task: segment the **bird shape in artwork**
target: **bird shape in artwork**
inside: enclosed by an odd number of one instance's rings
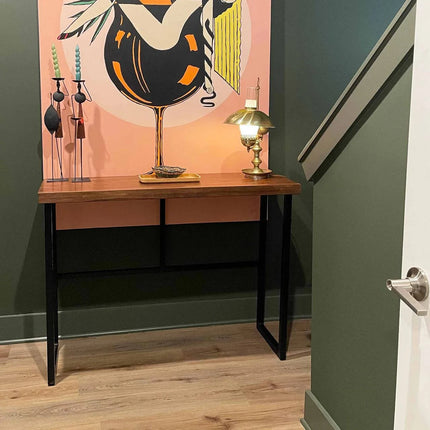
[[[88,7],[72,16],[73,22],[58,36],[60,40],[81,35],[98,22],[91,43],[98,36],[113,9],[114,18],[106,36],[104,54],[106,69],[111,80],[119,91],[128,99],[133,102],[155,108],[165,107],[179,103],[190,97],[202,87],[209,96],[202,98],[202,104],[212,107],[213,103],[207,101],[216,97],[211,74],[213,68],[214,46],[214,20],[222,18],[229,21],[230,25],[228,33],[223,35],[225,43],[232,34],[239,43],[235,45],[240,51],[240,15],[241,0],[79,0],[67,4]],[[231,78],[234,74],[238,75],[240,66],[240,52],[233,56],[224,56],[233,59],[216,72],[238,92],[238,76]],[[227,16],[228,10],[234,6],[237,8]]]

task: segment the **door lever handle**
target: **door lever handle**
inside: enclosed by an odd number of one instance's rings
[[[426,273],[421,269],[413,266],[407,273],[407,277],[404,279],[392,280],[388,279],[386,282],[387,289],[397,294],[404,303],[409,307],[419,316],[426,316],[428,313],[428,308],[421,303],[423,301],[429,296],[429,282]]]

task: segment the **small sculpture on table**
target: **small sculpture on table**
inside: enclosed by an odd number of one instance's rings
[[[78,46],[76,46],[75,53],[75,65],[76,79],[72,81],[77,84],[77,92],[71,96],[71,101],[73,113],[72,119],[75,123],[74,144],[75,151],[74,162],[74,177],[72,178],[72,182],[91,182],[90,177],[83,177],[83,144],[82,140],[86,137],[83,109],[82,105],[87,99],[90,103],[92,100],[91,96],[85,84],[85,80],[81,79],[80,51]],[[79,141],[79,160],[80,168],[79,177],[77,172],[78,164],[78,158],[77,154],[78,150],[78,139]],[[74,102],[78,103],[77,114],[76,112]],[[88,98],[82,90],[82,87],[84,87],[88,96]]]
[[[69,94],[63,78],[60,71],[55,45],[52,45],[51,50],[52,52],[55,77],[52,78],[56,83],[57,90],[51,96],[51,103],[44,115],[44,123],[51,135],[51,177],[46,181],[51,182],[64,182],[69,180],[65,178],[63,174],[63,165],[62,161],[63,157],[63,132],[61,114],[61,103],[64,99]],[[59,168],[60,177],[54,177],[54,133],[55,135],[55,143]],[[62,82],[66,93],[65,95],[60,88]],[[53,104],[55,101],[57,104],[55,109]]]

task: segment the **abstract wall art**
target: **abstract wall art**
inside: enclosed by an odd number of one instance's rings
[[[261,92],[260,109],[269,111],[270,21],[271,0],[69,0],[48,2],[39,0],[39,22],[42,113],[50,106],[50,94],[55,91],[54,70],[51,47],[55,43],[58,60],[67,84],[76,77],[75,51],[78,44],[80,53],[80,74],[91,90],[92,101],[84,111],[86,130],[84,169],[89,177],[104,176],[138,175],[160,165],[182,166],[195,173],[237,172],[249,161],[238,143],[238,130],[222,123],[229,114],[244,105],[247,87],[255,85],[256,79],[260,78]],[[62,106],[64,153],[61,158],[64,176],[73,171],[73,125],[70,100],[65,100]],[[87,204],[87,209],[69,207],[58,210],[58,226],[66,229],[74,211],[82,212],[82,226],[97,226],[97,215],[91,216],[92,210]],[[226,216],[235,220],[259,217],[254,199],[245,199],[242,204],[236,204]],[[43,130],[44,178],[49,177],[51,164],[50,133]],[[187,222],[179,201],[176,210],[171,210],[170,222]],[[105,219],[106,225],[135,225],[137,216],[130,214],[121,222]],[[139,217],[139,224],[157,223],[153,215]],[[142,202],[138,210],[142,216],[142,206],[149,215],[151,202]],[[267,165],[267,150],[262,161]],[[202,214],[201,221],[209,220]]]

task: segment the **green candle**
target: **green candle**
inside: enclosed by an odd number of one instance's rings
[[[81,71],[80,56],[80,52],[79,47],[80,46],[76,45],[75,52],[75,64],[76,80],[81,80]]]
[[[60,68],[59,67],[57,54],[55,45],[53,44],[52,43],[51,49],[52,53],[53,61],[55,76],[56,78],[60,78],[61,76]]]

